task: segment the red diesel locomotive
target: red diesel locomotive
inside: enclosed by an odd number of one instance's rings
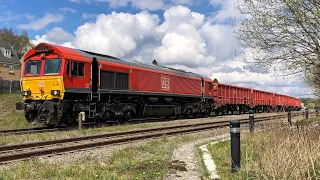
[[[264,105],[281,106],[281,109],[271,109],[275,110],[294,110],[301,106],[298,99],[293,99],[291,104],[281,104],[284,102],[268,96],[273,100],[258,101],[253,89],[243,88],[223,90],[226,85],[213,83],[211,79],[198,74],[183,71],[170,68],[143,64],[121,60],[115,57],[46,43],[41,43],[27,52],[24,58],[24,64],[22,70],[21,85],[24,97],[23,102],[16,103],[16,108],[24,111],[26,119],[31,123],[39,122],[48,126],[55,126],[60,124],[75,125],[79,112],[85,112],[85,122],[91,122],[115,120],[122,122],[132,118],[149,117],[208,116],[213,111],[220,112],[240,110],[244,112],[251,108],[260,107]],[[287,99],[292,97],[280,95]],[[234,90],[237,95],[231,95]],[[262,108],[256,108],[257,112]]]
[[[210,114],[213,108],[212,87],[212,82],[209,78],[196,74],[168,68],[125,61],[114,57],[91,52],[44,43],[40,43],[29,51],[25,56],[22,72],[21,84],[24,97],[24,101],[17,103],[16,109],[24,109],[26,119],[30,122],[40,122],[49,126],[54,126],[58,124],[71,124],[75,123],[79,112],[85,112],[86,116],[86,121],[106,121],[112,119],[117,119],[123,121],[133,118],[144,117],[160,117],[183,116],[198,115],[205,116]]]

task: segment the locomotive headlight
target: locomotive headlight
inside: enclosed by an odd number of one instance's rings
[[[31,91],[23,91],[22,95],[23,93],[23,96],[30,96],[31,95]]]
[[[60,90],[51,90],[51,95],[57,95],[55,96],[60,95]]]

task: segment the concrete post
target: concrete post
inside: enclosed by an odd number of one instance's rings
[[[85,112],[80,112],[78,115],[78,129],[81,130],[82,128],[82,121],[86,120],[85,119]]]
[[[289,109],[288,116],[288,121],[291,127],[292,123],[292,113]]]
[[[254,131],[254,111],[253,110],[249,110],[249,119],[250,129],[250,133],[253,133]]]
[[[308,119],[308,108],[306,108],[305,115],[306,115],[306,119]]]

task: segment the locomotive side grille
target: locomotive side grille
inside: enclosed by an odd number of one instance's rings
[[[101,82],[100,80],[101,84],[100,85],[101,89],[114,89],[114,80],[115,82],[114,76],[114,72],[106,71],[101,71]]]
[[[128,88],[128,74],[126,73],[116,73],[116,89],[123,90],[127,90]]]
[[[101,71],[101,83],[100,85],[101,89],[112,89],[123,90],[127,90],[129,87],[128,82],[129,78],[127,73],[123,73],[107,71]]]

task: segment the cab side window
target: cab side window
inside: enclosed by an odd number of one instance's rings
[[[208,89],[211,90],[213,89],[213,83],[212,82],[208,82]]]
[[[84,77],[84,67],[85,69],[84,63],[80,62],[78,62],[72,61],[71,75],[73,76],[77,76]],[[69,69],[70,69],[69,67],[70,63],[67,63],[66,73],[69,74]]]

